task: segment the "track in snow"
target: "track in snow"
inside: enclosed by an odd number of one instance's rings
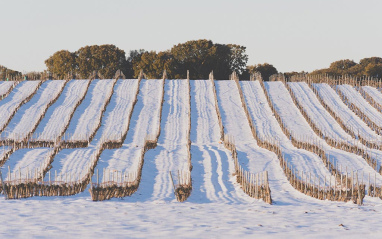
[[[187,201],[201,203],[219,202],[220,203],[240,203],[249,199],[234,181],[237,179],[232,175],[233,169],[233,161],[229,151],[220,143],[220,131],[217,114],[215,108],[215,102],[212,89],[213,86],[210,80],[190,80],[191,90],[191,133],[190,138],[192,143],[191,150],[193,170],[192,169],[193,188],[192,192]]]
[[[187,141],[188,113],[188,85],[186,80],[166,80],[165,89],[164,102],[162,110],[161,133],[158,140],[158,146],[154,149],[148,151],[145,155],[145,162],[143,168],[143,177],[147,177],[140,184],[140,188],[149,187],[145,191],[145,197],[138,200],[158,200],[162,201],[175,200],[173,185],[170,178],[169,171],[186,170],[188,166],[187,146],[186,145]],[[141,192],[136,192],[133,196],[137,194],[137,198]]]

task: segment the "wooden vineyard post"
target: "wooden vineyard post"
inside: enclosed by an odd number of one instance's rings
[[[0,172],[0,177],[2,188],[2,189],[5,199],[7,199],[7,194],[5,190],[5,183],[4,185],[1,169]]]

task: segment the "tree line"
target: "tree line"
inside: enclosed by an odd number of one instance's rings
[[[9,69],[4,66],[0,65],[0,79],[2,80],[6,80],[8,78],[10,80],[12,78],[20,77],[22,74],[23,73],[13,70]]]
[[[310,73],[312,75],[324,74],[332,76],[340,76],[347,75],[357,77],[370,76],[368,77],[381,78],[382,76],[382,57],[370,57],[361,59],[359,63],[356,63],[355,61],[347,59],[336,61],[330,64],[329,68],[327,68],[316,70]]]
[[[241,80],[250,80],[250,75],[254,72],[260,72],[264,80],[268,80],[271,75],[278,73],[278,70],[273,65],[268,63],[253,65],[247,65],[248,59],[245,46],[234,44],[223,44],[215,43],[210,40],[200,39],[174,45],[171,49],[159,52],[153,51],[148,51],[143,49],[133,50],[128,53],[114,45],[109,44],[103,45],[93,45],[83,47],[74,52],[66,50],[61,50],[56,52],[45,61],[47,70],[43,72],[30,72],[23,75],[19,72],[8,69],[0,65],[0,79],[4,80],[7,78],[40,79],[47,77],[60,79],[65,78],[80,78],[87,79],[95,70],[101,78],[113,78],[117,70],[121,70],[126,78],[137,78],[142,70],[144,73],[144,77],[150,79],[157,78],[161,78],[165,69],[169,79],[182,79],[187,78],[188,71],[190,79],[207,79],[210,72],[213,71],[215,79],[228,79],[230,74],[235,71]],[[287,78],[300,73],[315,75],[322,74],[334,76],[348,75],[358,77],[366,76],[382,78],[382,58],[378,57],[362,58],[359,63],[348,59],[336,61],[330,64],[329,68],[320,69],[312,72],[288,72],[284,73]]]
[[[56,52],[45,61],[48,71],[54,73],[59,77],[63,77],[69,74],[75,74],[82,78],[88,78],[93,71],[96,71],[105,78],[112,78],[118,69],[122,71],[127,78],[137,78],[142,70],[147,78],[161,78],[164,70],[166,70],[168,78],[186,78],[188,70],[190,78],[197,79],[203,79],[208,78],[209,72],[214,71],[214,76],[218,79],[228,79],[228,76],[234,71],[241,75],[245,70],[248,59],[246,52],[246,47],[234,44],[220,44],[214,43],[210,40],[194,40],[179,44],[174,46],[168,50],[159,52],[153,51],[147,51],[143,49],[130,51],[127,57],[124,51],[113,45],[95,45],[83,47],[74,52],[63,50]]]

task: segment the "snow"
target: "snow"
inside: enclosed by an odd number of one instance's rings
[[[224,148],[223,144],[219,144],[220,138],[220,131],[217,114],[215,108],[215,103],[212,88],[213,86],[210,80],[190,80],[191,90],[191,133],[190,138],[192,143],[191,150],[193,171],[192,169],[193,190],[187,202],[206,203],[204,202],[236,203],[243,202],[252,200],[248,196],[244,195],[240,188],[236,187],[233,182],[236,178],[231,174],[234,172],[232,159],[229,151]]]
[[[141,182],[137,192],[130,197],[100,202],[92,202],[87,188],[84,192],[70,197],[37,197],[19,200],[5,200],[1,197],[0,236],[5,238],[14,237],[41,237],[45,238],[66,237],[89,237],[142,238],[152,237],[169,238],[255,238],[295,238],[320,237],[379,238],[381,233],[382,201],[378,198],[365,197],[364,205],[360,206],[349,203],[322,201],[307,196],[297,191],[289,184],[274,154],[258,147],[249,129],[249,125],[243,110],[235,81],[216,81],[220,109],[226,133],[234,136],[239,153],[239,160],[252,172],[268,170],[273,203],[269,205],[246,195],[235,181],[232,157],[219,141],[220,135],[212,91],[212,83],[208,80],[191,81],[191,141],[193,190],[187,201],[179,204],[175,199],[168,171],[182,167],[183,157],[175,158],[174,153],[183,156],[188,120],[188,87],[185,80],[166,80],[162,119],[159,123],[159,112],[161,80],[141,80],[137,103],[134,108],[127,136],[121,149],[105,150],[96,168],[117,168],[122,171],[132,167],[134,149],[141,150],[146,133],[155,135],[160,124],[162,129],[157,148],[146,152]],[[117,81],[114,94],[102,118],[102,123],[89,147],[81,149],[64,149],[55,157],[51,174],[55,171],[65,179],[74,181],[86,175],[88,166],[103,135],[111,135],[113,128],[108,126],[109,120],[120,125],[127,124],[118,112],[129,112],[136,81]],[[318,157],[311,153],[295,148],[281,130],[269,107],[259,82],[240,82],[248,109],[258,132],[262,136],[279,140],[285,154],[295,167],[306,172],[311,172],[321,178],[329,174]],[[12,174],[18,174],[18,167],[25,176],[25,168],[38,166],[49,152],[49,148],[18,149],[1,169],[5,180],[9,164]],[[305,131],[303,120],[284,86],[269,82],[269,89],[275,91],[272,100],[277,101],[279,111],[283,118],[295,117],[288,127],[301,131]],[[303,91],[299,96],[309,107],[309,111],[326,129],[334,120],[330,118],[324,120],[319,114],[325,114],[307,88],[301,83],[296,85]],[[76,111],[74,121],[78,120],[90,105],[95,94],[104,101],[111,87],[102,87],[105,94],[95,93],[95,85],[105,80],[94,80],[83,103]],[[333,150],[336,160],[346,161],[356,169],[369,170],[361,158]],[[70,111],[69,99],[63,96],[46,112],[55,112],[64,101],[68,103],[66,110]],[[8,99],[20,91],[14,91],[0,103],[0,108],[12,101]],[[128,89],[128,98],[121,99],[122,88]],[[331,125],[332,133],[341,133],[335,125]],[[312,133],[307,131],[298,134],[306,137]],[[342,105],[341,100],[337,97],[334,105]],[[102,103],[96,103],[96,107],[100,112]],[[62,94],[68,92],[70,81]],[[277,94],[284,94],[286,90],[286,96],[278,98]],[[118,102],[125,99],[126,105]],[[376,182],[380,185],[380,174]],[[20,89],[24,82],[15,88]]]
[[[0,82],[0,94],[1,96],[7,93],[9,90],[16,82],[12,81],[4,81]]]
[[[51,80],[43,83],[38,90],[31,100],[22,106],[20,108],[12,119],[5,131],[9,132],[8,139],[19,140],[25,137],[34,130],[40,118],[44,113],[48,105],[51,101],[57,97],[65,83],[65,81],[61,80]]]
[[[16,179],[20,179],[20,175],[23,180],[27,179],[27,174],[29,179],[35,177],[35,168],[41,168],[45,165],[46,159],[52,149],[46,148],[36,148],[34,149],[20,149],[14,152],[3,166],[7,173],[3,175],[6,180],[9,180],[10,177],[8,169],[8,166],[11,172],[11,178],[12,180]]]
[[[313,121],[316,126],[320,129],[323,134],[327,137],[348,143],[351,143],[351,136],[345,132],[333,117],[326,110],[321,104],[314,93],[310,88],[305,82],[289,82],[288,84],[294,93],[299,103],[303,108],[308,115]]]
[[[381,231],[380,226],[382,214],[382,203],[370,200],[366,200],[365,206],[331,202],[311,202],[269,205],[262,203],[238,204],[208,203],[191,203],[134,202],[128,200],[116,200],[101,202],[93,202],[84,195],[78,196],[52,199],[48,200],[44,198],[20,200],[0,200],[2,211],[0,235],[6,238],[44,237],[42,238],[70,237],[97,238],[101,237],[114,238],[153,238],[252,238],[256,237],[267,238],[304,238],[308,237],[327,238],[335,237],[358,238],[379,238]]]
[[[251,132],[248,121],[241,103],[238,89],[236,85],[235,81],[216,81],[215,83],[219,105],[220,111],[225,132],[226,135],[233,136],[235,145],[238,152],[239,163],[241,164],[244,169],[248,170],[252,173],[256,173],[264,171],[264,166],[268,164],[273,159],[277,156],[272,152],[263,149],[258,146]],[[242,122],[239,125],[238,122]]]
[[[320,145],[325,150],[331,161],[338,166],[339,171],[344,174],[350,171],[359,170],[359,177],[363,180],[367,180],[369,174],[373,175],[375,173],[374,169],[370,167],[362,157],[340,150],[334,148],[330,146],[322,139],[317,136],[306,121],[294,103],[288,91],[282,82],[278,81],[276,82],[265,82],[266,87],[274,104],[286,126],[292,134],[297,135],[297,139],[313,140]],[[382,176],[378,174],[378,182],[382,182]],[[300,129],[299,127],[303,125]],[[321,163],[323,165],[322,160]]]
[[[38,86],[40,82],[41,81],[24,81],[17,85],[8,96],[4,99],[0,101],[0,128],[3,128],[9,119],[15,111],[21,104],[24,100],[34,92]]]
[[[320,84],[312,84],[317,89],[318,93],[323,101],[339,116],[348,128],[356,135],[361,135],[362,137],[371,141],[375,141],[382,142],[382,137],[378,135],[373,131],[353,112],[345,105],[337,94],[334,89],[333,89],[327,84],[322,83]]]
[[[164,82],[161,80],[142,80],[138,96],[136,105],[132,114],[129,130],[121,148],[117,149],[108,149],[104,150],[100,158],[96,169],[99,173],[100,177],[100,182],[103,178],[103,170],[112,171],[116,170],[125,173],[137,172],[140,159],[140,154],[144,144],[145,137],[149,134],[154,135],[157,131],[160,123],[159,120],[159,111],[161,95],[158,91]],[[131,87],[131,93],[135,93],[135,89]],[[94,183],[97,180],[94,175]]]
[[[51,174],[56,174],[62,176],[66,180],[76,181],[88,175],[88,170],[95,161],[95,155],[102,142],[101,139],[105,139],[111,132],[111,128],[110,123],[121,125],[125,122],[127,116],[126,113],[130,111],[132,102],[136,92],[137,82],[136,80],[121,80],[114,85],[116,89],[108,105],[102,118],[101,126],[88,148],[67,149],[63,149],[56,155],[52,164]],[[101,80],[96,83],[96,87],[90,92],[96,94],[99,89],[96,88],[100,83],[98,82],[110,82],[106,85],[110,86],[111,80]],[[128,105],[130,104],[130,107],[120,107],[123,102]],[[94,112],[94,109],[90,110],[92,103],[89,104],[91,105],[87,107],[88,111]],[[101,103],[97,102],[98,109],[100,110],[104,107],[100,107]],[[129,93],[129,97],[123,97],[122,94],[123,94]],[[66,179],[66,175],[72,175],[71,178]],[[86,104],[87,95],[82,103]],[[118,129],[120,133],[122,129]],[[106,91],[111,89],[106,89]],[[46,175],[45,179],[47,179]]]
[[[86,92],[86,88],[90,80],[72,80],[68,82],[62,93],[55,103],[48,109],[45,116],[37,128],[35,132],[36,138],[39,140],[54,141],[57,137],[63,133],[63,131],[70,121],[69,117],[73,111],[76,105],[84,95]]]
[[[145,160],[143,178],[146,181],[139,187],[145,187],[144,184],[149,182],[153,183],[150,186],[146,185],[148,191],[146,192],[152,200],[175,200],[174,192],[169,173],[170,170],[174,175],[177,175],[178,170],[182,172],[189,172],[187,146],[187,133],[189,114],[189,104],[188,100],[189,96],[188,92],[189,88],[186,80],[166,80],[165,85],[165,89],[164,102],[162,110],[161,130],[161,134],[158,140],[158,146],[154,149],[148,151],[145,155]]]
[[[253,81],[249,82],[241,82],[243,93],[246,103],[254,124],[259,135],[261,137],[268,140],[273,139],[279,142],[283,152],[284,156],[291,165],[300,172],[304,172],[304,174],[308,174],[315,175],[317,180],[322,186],[325,182],[325,178],[329,179],[332,176],[324,166],[320,158],[316,155],[305,150],[295,148],[283,132],[272,112],[269,106],[264,93],[258,81]],[[265,164],[264,170],[268,170],[271,172],[269,178],[273,178],[276,177],[281,178],[280,172],[282,175],[281,167],[279,172],[274,172],[273,167],[280,167],[277,159],[272,161],[274,166],[270,167],[272,165]],[[272,189],[272,182],[271,180],[270,185],[272,192],[277,191]]]
[[[296,107],[288,91],[284,85],[281,81],[277,81],[273,82],[263,82],[274,105],[276,110],[279,114],[287,128],[291,132],[293,132],[296,137],[301,139],[304,137],[314,138],[316,135],[299,111]]]
[[[70,140],[88,140],[91,134],[93,134],[97,127],[100,122],[100,119],[102,115],[102,110],[106,103],[107,98],[111,93],[113,84],[115,80],[93,80],[91,84],[87,94],[84,100],[78,108],[73,116],[73,117],[66,132],[69,136]]]
[[[132,112],[133,102],[135,98],[138,85],[138,80],[118,80],[116,84],[116,89],[111,99],[109,108],[113,107],[112,112],[107,116],[105,124],[103,131],[102,139],[106,141],[111,140],[120,140],[122,134],[126,131],[129,124],[130,117],[129,116]]]
[[[376,88],[369,86],[363,86],[362,89],[372,97],[377,103],[382,104],[382,94],[380,90]]]
[[[56,155],[52,164],[52,168],[50,171],[51,177],[57,174],[57,181],[74,182],[81,180],[88,175],[88,170],[94,158],[94,154],[96,149],[92,147],[87,148],[71,149],[63,149]],[[50,180],[48,178],[49,174],[47,173],[44,180],[46,181]]]
[[[338,84],[337,89],[338,90],[344,94],[348,99],[350,103],[352,103],[359,108],[363,110],[361,111],[372,121],[378,125],[382,125],[382,114],[365,100],[363,97],[356,89],[349,85],[339,85]]]

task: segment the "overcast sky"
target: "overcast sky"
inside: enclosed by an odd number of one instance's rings
[[[377,56],[382,57],[382,0],[237,0],[233,1],[223,0],[194,0],[190,1],[174,0],[127,0],[123,1],[73,0],[60,1],[44,0],[6,0],[0,0],[0,64],[12,69],[22,71],[41,71],[46,69],[44,61],[55,52],[63,49],[74,51],[85,45],[102,44],[113,44],[122,49],[127,53],[131,50],[140,48],[159,51],[169,49],[175,44],[198,39],[209,39],[217,43],[246,45],[249,58],[248,64],[268,63],[273,64],[280,72],[295,71],[310,71],[321,68],[328,67],[331,62],[342,59],[351,59],[358,61],[365,57]]]

